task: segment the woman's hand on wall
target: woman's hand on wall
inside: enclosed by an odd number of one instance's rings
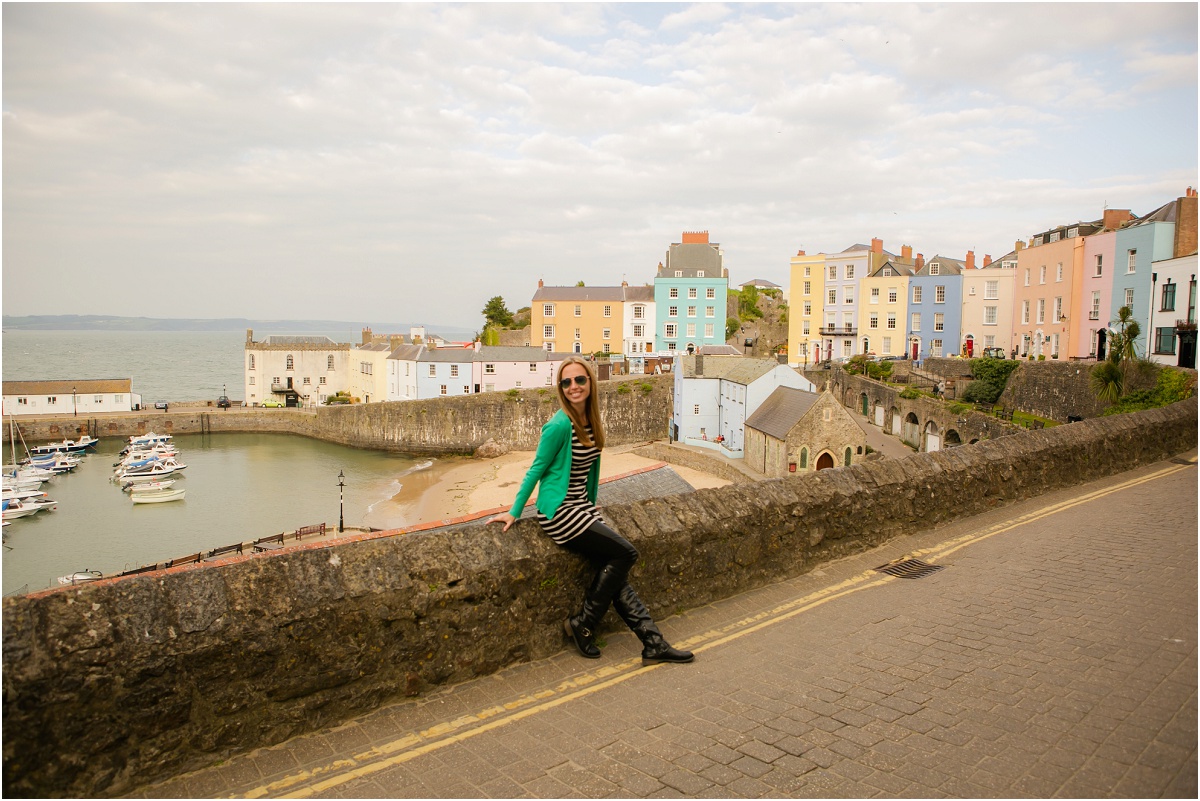
[[[495,516],[486,521],[485,525],[489,525],[493,523],[504,523],[503,532],[506,532],[516,520],[510,513],[506,512]]]

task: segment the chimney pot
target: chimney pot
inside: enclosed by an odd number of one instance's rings
[[[966,256],[966,269],[975,269],[975,254],[973,250],[968,250]]]
[[[902,245],[902,251],[901,255],[902,259],[907,260],[912,260],[913,251],[911,245]]]
[[[873,238],[871,241],[871,250],[873,253],[880,254],[883,252],[883,241],[878,238]]]
[[[923,254],[919,253],[916,256],[915,266],[918,271],[923,268],[925,264]]]
[[[989,266],[992,262],[992,257],[988,254],[984,254],[983,265],[985,267]]]
[[[539,289],[544,287],[544,283],[542,279],[538,279],[538,287]]]
[[[797,251],[797,256],[805,256],[806,254],[805,250],[801,249]]]

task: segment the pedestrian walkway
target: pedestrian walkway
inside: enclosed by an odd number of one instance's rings
[[[1197,470],[1193,454],[997,510],[819,567],[811,573],[664,620],[667,637],[698,652],[695,664],[641,667],[637,642],[627,633],[609,635],[602,660],[590,661],[568,652],[378,711],[339,727],[262,749],[143,790],[140,797],[751,797],[778,796],[816,797],[1197,797]],[[877,569],[905,558],[918,558],[935,570],[918,579],[897,578]]]

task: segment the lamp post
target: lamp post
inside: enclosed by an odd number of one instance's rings
[[[77,418],[77,405],[76,388],[74,385],[72,389],[73,403],[73,413]]]
[[[344,531],[344,471],[339,471],[339,525],[338,530],[340,534]]]

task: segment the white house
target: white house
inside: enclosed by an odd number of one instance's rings
[[[411,400],[418,398],[418,359],[424,349],[423,345],[401,344],[394,348],[387,358],[387,390],[386,401]]]
[[[479,391],[473,387],[474,360],[478,356],[474,348],[423,348],[416,360],[416,397],[420,399],[470,394]]]
[[[674,367],[674,404],[672,426],[673,439],[693,444],[715,443],[728,456],[740,458],[744,449],[744,425],[747,418],[755,412],[779,386],[814,392],[816,387],[795,369],[769,359],[757,359],[726,355],[682,355],[676,357]]]
[[[290,336],[272,335],[261,341],[254,341],[252,329],[247,329],[244,355],[245,399],[248,405],[259,405],[265,400],[277,400],[289,406],[312,405],[323,402],[337,391],[349,389],[351,347],[350,343],[337,343],[326,336]]]
[[[1161,364],[1194,369],[1196,364],[1196,299],[1197,253],[1152,262],[1152,294],[1150,312],[1150,329],[1143,340],[1147,357]]]
[[[107,412],[132,411],[141,405],[141,396],[131,392],[131,378],[119,379],[53,380],[37,381],[3,381],[3,413],[15,416],[46,414],[92,415]]]

